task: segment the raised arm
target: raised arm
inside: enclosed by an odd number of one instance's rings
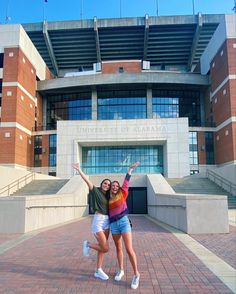
[[[129,168],[126,175],[122,186],[122,190],[126,192],[128,196],[129,179],[130,181],[131,174],[134,168],[135,169],[140,163],[141,162],[137,162],[133,164],[129,167]]]
[[[76,164],[72,164],[72,167],[77,170],[82,178],[86,183],[88,186],[89,190],[92,190],[94,185],[93,184],[89,179],[87,175],[82,172],[84,171],[82,171],[79,163],[74,163]]]
[[[130,175],[131,175],[131,174],[134,168],[135,169],[140,163],[141,162],[136,162],[130,166],[127,173]]]

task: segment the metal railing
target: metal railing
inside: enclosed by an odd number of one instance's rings
[[[236,196],[236,185],[231,182],[223,177],[219,175],[213,171],[211,170],[207,170],[206,173],[207,178],[208,178],[213,181],[213,182],[217,184],[223,189],[230,193],[231,195]]]
[[[16,180],[11,183],[0,189],[0,195],[6,196],[10,196],[10,195],[24,186],[28,183],[35,179],[35,173],[33,172]]]

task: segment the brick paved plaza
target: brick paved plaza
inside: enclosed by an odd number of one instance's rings
[[[91,217],[87,217],[71,223],[40,232],[35,232],[23,235],[14,234],[8,235],[0,234],[0,293],[122,293],[130,293],[134,291],[141,293],[233,293],[203,262],[170,231],[142,216],[133,216],[133,242],[138,258],[139,270],[141,274],[140,287],[136,290],[130,290],[130,284],[133,273],[126,254],[125,255],[125,278],[120,282],[115,282],[113,278],[117,268],[116,264],[115,247],[110,237],[110,250],[106,257],[104,269],[111,278],[107,281],[98,280],[93,277],[96,259],[96,255],[93,251],[89,258],[83,257],[81,250],[83,240],[93,238],[90,231]],[[236,233],[235,227],[230,226],[230,234],[212,235],[195,235],[191,237],[199,243],[205,246],[222,260],[229,264],[235,271],[235,255]]]

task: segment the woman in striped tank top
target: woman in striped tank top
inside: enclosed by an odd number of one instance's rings
[[[134,276],[131,283],[131,289],[137,289],[139,285],[140,275],[137,266],[137,259],[132,243],[132,238],[131,227],[128,216],[128,210],[126,200],[128,196],[128,192],[129,182],[133,169],[139,165],[139,161],[130,166],[126,175],[122,186],[120,187],[119,181],[113,181],[111,185],[109,204],[109,213],[110,227],[113,239],[115,243],[116,249],[119,268],[119,271],[116,273],[115,278],[116,281],[120,281],[124,275],[123,259],[122,242],[122,238],[134,272]]]

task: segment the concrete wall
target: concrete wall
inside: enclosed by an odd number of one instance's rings
[[[29,60],[30,60],[36,69],[37,75],[40,79],[40,80],[44,80],[46,77],[46,65],[42,58],[35,47],[25,31],[22,26],[18,24],[11,25],[3,24],[5,25],[0,25],[0,50],[3,48],[9,48],[20,47]]]
[[[73,162],[81,161],[83,146],[116,146],[133,145],[137,146],[142,145],[162,145],[164,153],[164,176],[177,178],[189,175],[189,151],[188,118],[170,118],[168,119],[112,120],[104,121],[58,121],[57,130],[57,175],[62,178],[70,178],[74,172],[71,166]]]
[[[221,187],[232,194],[232,195],[236,196],[236,162],[230,162],[232,163],[222,165],[214,166],[207,166],[207,170],[212,171],[217,175],[219,175],[223,180],[218,179],[212,175],[206,173],[209,179],[214,182]],[[229,182],[233,185],[230,186],[227,182]],[[225,183],[224,181],[225,179],[226,181]]]
[[[32,181],[33,180],[43,180],[45,179],[56,180],[60,178],[56,177],[55,177],[44,174],[35,173],[33,174],[32,172],[28,171],[24,168],[16,168],[12,167],[0,166],[0,197],[5,197],[10,195]],[[9,188],[9,191],[5,190]]]
[[[67,184],[67,193],[65,193],[65,187],[60,190],[57,195],[40,195],[20,197],[8,197],[0,198],[0,233],[24,233],[53,225],[62,223],[79,218],[88,214],[88,210],[87,199],[88,189],[86,185],[79,176],[74,176]]]
[[[187,194],[174,194],[168,187],[168,183],[164,183],[165,179],[160,175],[147,175],[148,210],[148,214],[152,217],[162,222],[170,225],[189,234],[216,233],[229,233],[228,216],[227,196],[211,195],[203,195],[197,194],[193,195]],[[162,183],[158,186],[157,182]]]
[[[9,197],[0,198],[0,233],[24,233],[25,231],[25,197],[19,197],[15,198]]]
[[[123,84],[137,84],[138,86],[143,83],[144,84],[167,84],[171,84],[198,85],[199,87],[204,86],[206,87],[209,86],[209,80],[208,76],[204,76],[199,74],[170,72],[162,71],[151,72],[150,70],[145,72],[135,74],[131,73],[121,74],[123,73],[107,74],[97,74],[81,76],[60,78],[56,79],[40,81],[37,82],[37,90],[40,91],[59,89],[78,87],[78,84],[80,87],[85,86],[102,85],[106,84],[110,85]]]
[[[22,177],[26,176],[26,175],[30,174],[30,172],[26,170],[21,169],[17,169],[3,166],[0,166],[0,189],[8,185]]]
[[[210,64],[217,52],[226,39],[235,38],[236,38],[236,32],[235,28],[236,24],[236,16],[235,14],[231,14],[229,15],[225,15],[224,18],[219,25],[216,30],[213,36],[207,46],[205,50],[200,59],[201,67],[201,74],[205,76],[208,72],[210,68]]]
[[[226,196],[212,195],[199,195],[175,194],[173,190],[161,175],[132,175],[130,187],[147,187],[148,201],[148,213],[151,217],[170,225],[189,234],[216,233],[229,233],[227,198]],[[8,197],[0,198],[0,233],[23,233],[61,223],[79,218],[88,214],[88,207],[87,200],[88,188],[80,176],[74,176],[70,180],[56,195],[40,195],[20,197]],[[97,187],[106,175],[91,176],[92,181]],[[122,183],[124,175],[111,175],[112,180],[117,179]]]

